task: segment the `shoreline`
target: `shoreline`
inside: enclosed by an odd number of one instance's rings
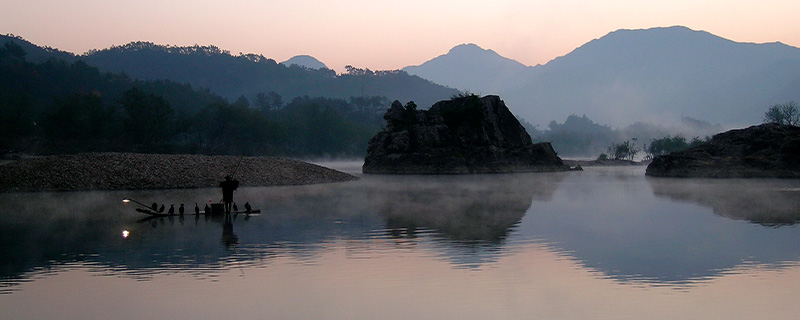
[[[274,157],[257,157],[115,153],[83,153],[85,154],[41,156],[13,160],[0,164],[0,192],[35,192],[60,191],[177,189],[217,187],[220,181],[227,175],[235,175],[241,186],[268,186],[297,185],[340,182],[358,180],[356,176],[318,165],[298,160]]]
[[[607,160],[580,160],[562,159],[563,162],[571,167],[579,166],[584,167],[593,167],[602,166],[606,167],[615,166],[644,166],[648,165],[651,161],[650,160],[642,161],[620,160],[609,159]]]

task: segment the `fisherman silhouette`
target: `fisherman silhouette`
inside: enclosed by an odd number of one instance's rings
[[[251,204],[250,206],[249,202],[246,202],[244,206],[245,209],[247,213],[250,213],[252,211]]]
[[[170,215],[174,215],[175,211],[174,204],[171,204],[171,206],[168,211],[169,216]]]
[[[195,215],[199,215],[200,214],[200,210],[197,204],[198,203],[195,203],[195,207],[194,209]]]
[[[233,212],[238,212],[238,207],[234,201],[233,206]]]
[[[163,213],[165,210],[165,206],[166,205],[162,204],[158,211],[159,213]]]
[[[181,203],[179,209],[178,208],[180,216],[184,215],[185,210],[184,205],[185,204]]]
[[[239,184],[238,180],[234,180],[231,176],[226,176],[224,181],[220,182],[219,187],[221,187],[223,192],[223,202],[225,205],[225,212],[231,212],[231,206],[233,202],[233,192],[238,188]]]

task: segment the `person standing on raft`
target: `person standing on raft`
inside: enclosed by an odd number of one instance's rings
[[[233,192],[237,189],[239,185],[239,181],[234,179],[230,176],[226,176],[224,181],[220,182],[219,187],[223,188],[222,189],[223,195],[223,201],[225,208],[225,212],[230,213],[233,200]]]

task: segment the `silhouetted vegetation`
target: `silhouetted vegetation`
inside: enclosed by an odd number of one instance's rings
[[[478,126],[483,116],[481,109],[482,103],[479,96],[471,93],[467,93],[450,98],[454,103],[445,108],[441,108],[441,115],[444,119],[445,123],[451,128],[455,128],[458,124],[465,123],[471,126]]]
[[[672,137],[668,136],[658,139],[652,140],[649,145],[645,147],[646,158],[649,159],[659,155],[663,155],[682,150],[699,145],[710,140],[708,136],[703,140],[698,137],[691,138],[693,139],[687,142],[686,138],[681,135],[676,135]]]
[[[18,152],[36,154],[67,153],[94,151],[130,151],[150,153],[183,153],[312,156],[364,156],[368,139],[379,131],[383,122],[382,115],[389,103],[386,97],[352,97],[348,100],[340,99],[299,97],[286,104],[277,92],[257,94],[254,106],[243,96],[232,104],[206,90],[194,90],[190,85],[164,81],[135,81],[122,74],[104,73],[80,61],[73,62],[51,59],[39,64],[27,61],[25,51],[18,45],[7,41],[0,50],[0,153]]]
[[[148,42],[133,42],[128,44],[107,49],[91,51],[82,58],[92,65],[111,72],[124,72],[134,79],[146,80],[167,79],[209,89],[231,101],[244,96],[252,102],[258,100],[258,94],[274,92],[288,101],[296,97],[311,96],[346,99],[352,96],[363,97],[384,96],[405,101],[413,100],[427,107],[454,94],[457,90],[445,87],[399,70],[377,71],[348,66],[345,73],[337,75],[333,69],[310,69],[295,65],[286,66],[261,55],[247,54],[234,55],[215,46],[194,46],[184,47],[159,45]]]
[[[663,139],[671,139],[671,135],[683,137],[683,134],[700,135],[706,136],[723,131],[721,125],[713,125],[707,122],[687,117],[682,118],[681,125],[674,127],[666,127],[638,122],[621,129],[613,129],[608,126],[597,124],[586,116],[570,115],[563,124],[555,121],[550,121],[549,130],[538,130],[525,121],[520,121],[535,141],[550,141],[555,149],[560,155],[573,156],[591,156],[608,152],[605,156],[613,158],[614,152],[609,152],[608,147],[621,141],[629,140],[634,141],[657,141]],[[662,142],[656,142],[655,148],[660,148],[666,145]],[[638,147],[647,152],[648,146]],[[658,149],[658,153],[664,150]]]
[[[609,127],[595,123],[585,116],[570,115],[562,124],[552,121],[549,123],[547,131],[537,131],[530,133],[534,141],[550,141],[557,153],[565,155],[583,155],[596,154],[607,147],[611,143],[619,139],[619,133]]]
[[[626,140],[621,143],[613,143],[608,147],[607,151],[609,156],[616,160],[627,160],[632,161],[636,158],[634,157],[642,150],[635,145],[636,139],[632,139],[630,140]]]
[[[787,103],[781,104],[776,104],[770,107],[764,116],[764,123],[773,123],[796,126],[800,125],[800,110],[795,100]]]

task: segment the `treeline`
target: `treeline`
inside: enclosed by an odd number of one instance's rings
[[[148,42],[135,42],[124,45],[90,52],[80,57],[90,64],[106,71],[126,73],[133,78],[145,80],[166,79],[209,89],[232,101],[244,97],[252,101],[259,92],[275,92],[288,100],[304,96],[348,99],[352,96],[384,96],[403,101],[413,100],[422,105],[428,106],[460,92],[454,89],[445,87],[399,70],[385,71],[375,71],[348,66],[345,73],[339,74],[329,69],[310,69],[295,65],[286,66],[262,55],[248,54],[233,55],[229,52],[214,46],[195,46],[185,47],[158,45]]]
[[[80,61],[73,62],[51,59],[41,63],[27,62],[25,50],[11,42],[6,42],[0,50],[0,153],[21,153],[40,154],[100,151],[130,151],[152,153],[192,153],[215,154],[276,155],[302,157],[335,156],[364,156],[368,139],[381,129],[383,113],[390,103],[386,97],[354,97],[342,99],[299,97],[285,103],[281,95],[274,92],[257,94],[252,104],[245,96],[232,103],[206,90],[195,90],[190,85],[166,81],[137,81],[123,74],[103,72]]]
[[[685,136],[691,136],[690,141],[701,141],[701,137],[706,137],[724,131],[720,125],[712,125],[707,122],[687,117],[682,118],[682,122],[679,126],[667,127],[638,122],[624,128],[618,129],[596,123],[590,119],[586,115],[580,116],[572,114],[562,123],[551,121],[546,130],[541,130],[525,122],[523,124],[534,141],[549,141],[560,156],[593,158],[605,153],[607,158],[632,159],[635,154],[641,151],[646,151],[655,143],[656,148],[663,146],[669,149],[671,144],[663,142],[663,138],[674,142],[676,146],[680,140],[687,142]],[[660,153],[661,149],[653,151],[655,156]]]

